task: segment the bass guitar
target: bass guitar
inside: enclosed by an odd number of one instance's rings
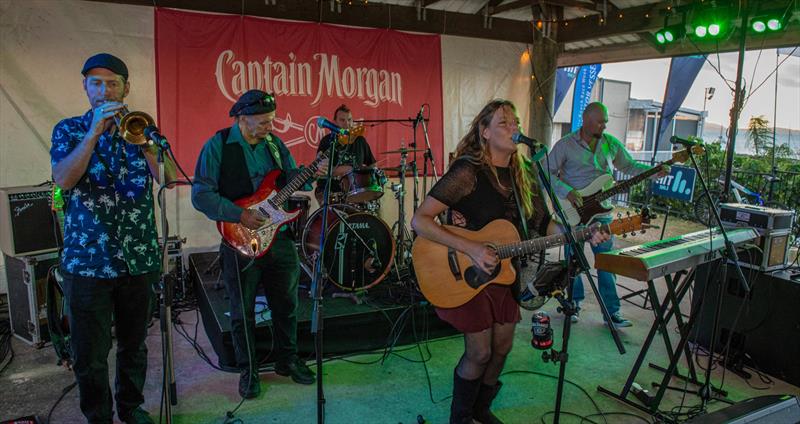
[[[314,176],[321,162],[328,157],[321,153],[309,166],[303,169],[281,189],[277,190],[276,180],[281,175],[282,170],[273,170],[265,176],[255,193],[249,196],[234,201],[235,204],[243,208],[254,210],[267,220],[260,228],[252,230],[239,223],[217,221],[217,227],[219,232],[227,243],[243,255],[250,258],[256,258],[264,255],[270,248],[279,229],[284,225],[297,219],[302,210],[284,211],[282,206],[289,198],[295,192],[307,181]]]
[[[510,221],[500,219],[491,222],[478,231],[472,231],[459,227],[444,225],[446,230],[468,239],[485,242],[495,250],[501,261],[490,275],[473,264],[469,256],[456,250],[422,237],[417,237],[412,246],[412,260],[420,289],[427,300],[435,306],[443,308],[452,308],[465,304],[490,284],[512,285],[516,279],[516,271],[511,263],[511,258],[529,254],[565,244],[567,239],[564,233],[522,241],[516,228]],[[591,238],[592,234],[598,230],[615,234],[624,234],[642,229],[644,220],[642,215],[633,215],[616,219],[609,224],[596,223],[591,226],[572,231],[576,240],[581,241]]]
[[[594,217],[608,214],[613,209],[608,199],[615,195],[626,191],[633,186],[658,173],[663,165],[671,165],[675,163],[681,163],[688,160],[688,150],[681,150],[673,153],[672,159],[662,163],[629,179],[621,181],[615,184],[612,175],[605,174],[598,177],[586,187],[578,190],[583,202],[582,207],[576,208],[568,199],[559,197],[559,201],[568,222],[571,226],[589,223]],[[701,155],[705,152],[703,146],[694,146],[692,152],[696,155]],[[560,222],[559,216],[555,219]]]

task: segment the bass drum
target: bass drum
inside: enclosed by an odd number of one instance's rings
[[[374,215],[360,211],[351,205],[337,204],[328,207],[328,222],[323,251],[323,265],[330,281],[340,288],[347,291],[356,291],[368,289],[382,281],[391,269],[395,253],[395,241],[389,228],[384,221]],[[303,232],[302,245],[303,253],[308,261],[313,263],[320,253],[320,238],[322,226],[322,207],[311,214]]]

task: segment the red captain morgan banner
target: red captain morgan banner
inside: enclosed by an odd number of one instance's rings
[[[194,13],[156,8],[155,17],[156,69],[158,104],[158,123],[163,133],[170,141],[179,163],[188,172],[192,174],[202,145],[218,130],[233,125],[229,110],[239,96],[251,88],[275,93],[277,106],[273,132],[288,146],[298,165],[307,164],[315,157],[318,142],[327,132],[316,125],[319,115],[333,121],[333,113],[340,104],[347,104],[356,120],[413,119],[424,104],[429,138],[436,163],[441,168],[443,159],[442,89],[440,39],[434,35],[415,35],[390,30],[360,29],[324,24],[292,22],[251,17]],[[381,153],[414,143],[414,134],[411,121],[367,125],[364,134],[380,167],[398,166],[400,155]],[[423,130],[419,124],[416,138],[419,149],[425,146]],[[418,154],[418,167],[422,170],[422,155]]]

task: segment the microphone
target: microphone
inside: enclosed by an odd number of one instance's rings
[[[144,134],[146,138],[153,141],[160,148],[165,150],[169,149],[169,145],[166,138],[160,134],[159,130],[156,126],[147,126],[144,130]]]
[[[370,244],[371,251],[370,254],[373,255],[374,260],[373,261],[373,265],[374,265],[379,269],[383,268],[382,267],[382,263],[379,257],[378,252],[377,244],[375,240],[376,239],[371,239],[369,244]]]
[[[526,136],[519,132],[515,132],[512,136],[512,139],[515,144],[523,144],[527,146],[531,149],[531,153],[532,159],[537,161],[541,159],[546,151],[545,146],[541,143],[534,139]]]
[[[703,144],[702,140],[695,141],[686,139],[676,136],[672,136],[669,141],[673,144],[679,144],[684,146],[688,148],[695,146],[702,146]]]
[[[318,117],[317,121],[317,125],[320,127],[325,128],[333,132],[338,134],[345,135],[350,132],[346,129],[341,128],[332,122],[323,117]]]
[[[415,124],[423,120],[423,115],[425,104],[424,104],[422,105],[421,105],[420,109],[416,117],[415,118]]]

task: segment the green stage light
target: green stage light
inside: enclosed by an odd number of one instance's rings
[[[781,29],[782,27],[781,21],[776,18],[772,18],[767,21],[767,28],[768,28],[772,31],[776,31]]]
[[[664,34],[661,32],[657,32],[656,34],[656,38],[657,40],[660,44],[664,44],[666,42]]]
[[[707,27],[703,25],[696,26],[694,32],[697,37],[702,38],[706,36],[707,32]]]
[[[721,30],[721,25],[716,23],[711,23],[713,24],[709,25],[708,30],[709,35],[716,37],[716,36],[720,34]]]
[[[667,42],[671,42],[674,41],[675,38],[673,34],[670,30],[665,30],[664,33],[664,37]]]
[[[751,24],[751,27],[755,32],[760,33],[764,32],[766,30],[766,26],[764,22],[760,20],[753,20]]]

